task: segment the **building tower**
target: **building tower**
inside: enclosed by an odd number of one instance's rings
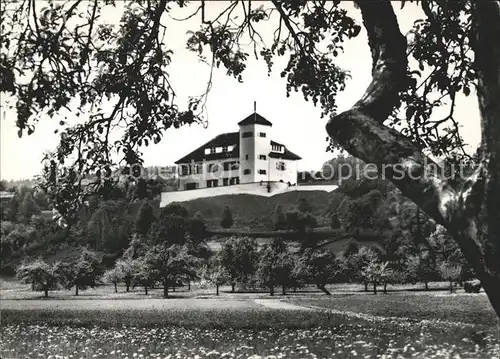
[[[238,123],[240,140],[239,153],[240,162],[239,171],[240,183],[248,183],[264,181],[268,181],[269,175],[269,160],[268,155],[270,150],[271,132],[272,123],[260,115],[256,111],[256,102],[254,102],[254,113]]]

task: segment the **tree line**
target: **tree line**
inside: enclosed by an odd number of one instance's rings
[[[205,235],[206,228],[203,216],[198,212],[191,217],[182,205],[174,203],[164,207],[156,218],[154,208],[145,200],[138,211],[130,241],[121,255],[111,264],[104,263],[104,257],[89,249],[83,250],[78,258],[69,262],[57,262],[49,264],[40,259],[23,263],[17,268],[17,277],[24,282],[32,284],[32,289],[43,291],[47,297],[49,290],[60,288],[74,288],[77,296],[79,291],[94,287],[104,282],[113,284],[117,293],[119,284],[123,284],[127,292],[134,287],[141,287],[147,295],[150,288],[163,288],[163,296],[168,298],[170,290],[196,282],[202,286],[207,285],[213,286],[218,296],[220,286],[229,285],[232,292],[239,290],[252,291],[266,289],[272,296],[279,287],[283,294],[311,284],[329,296],[328,285],[334,283],[358,283],[364,285],[366,291],[372,286],[375,295],[380,287],[387,293],[387,285],[422,282],[427,287],[428,282],[439,280],[450,281],[450,291],[454,290],[454,283],[468,280],[464,259],[443,228],[439,226],[429,236],[430,249],[412,250],[402,245],[396,252],[400,254],[396,256],[381,246],[359,246],[353,243],[340,253],[335,253],[320,245],[310,246],[304,238],[302,242],[291,241],[286,238],[276,238],[264,243],[254,238],[244,237],[233,237],[223,240],[220,251],[214,253],[208,246]],[[296,212],[308,217],[307,203],[300,199]],[[299,230],[295,239],[308,234]]]

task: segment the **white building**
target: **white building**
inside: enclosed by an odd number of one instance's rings
[[[251,183],[266,183],[281,182],[292,186],[297,184],[297,162],[301,158],[289,150],[284,145],[271,140],[272,123],[255,112],[238,123],[239,131],[219,135],[175,162],[178,166],[179,172],[179,190],[188,190],[212,187],[217,187]]]

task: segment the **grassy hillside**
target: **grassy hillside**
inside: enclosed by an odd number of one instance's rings
[[[272,228],[271,215],[276,205],[280,204],[284,211],[294,209],[300,198],[305,198],[311,206],[313,214],[318,217],[323,217],[328,213],[329,203],[332,198],[337,198],[342,195],[336,192],[327,193],[323,191],[305,191],[303,192],[292,192],[280,194],[268,198],[249,194],[229,195],[198,199],[181,203],[188,210],[191,215],[199,211],[204,217],[209,227],[212,228],[221,227],[219,225],[222,212],[225,206],[228,206],[231,210],[234,222],[233,228],[248,229],[256,230],[263,229],[268,229]]]

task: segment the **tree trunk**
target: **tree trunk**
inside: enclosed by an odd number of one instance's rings
[[[44,297],[47,298],[48,298],[48,289],[44,289]]]
[[[126,292],[129,292],[130,288],[130,284],[128,282],[126,285]]]
[[[384,289],[383,290],[384,294],[387,294],[387,283],[384,283]]]
[[[464,254],[481,282],[500,321],[500,211],[498,207],[500,202],[500,61],[500,44],[498,40],[500,36],[500,3],[496,1],[474,2],[477,11],[478,27],[477,41],[472,43],[475,54],[475,62],[479,79],[477,89],[479,107],[481,115],[481,148],[483,159],[485,180],[483,188],[479,187],[477,192],[481,193],[483,198],[482,208],[486,215],[487,230],[483,232],[478,222],[472,230],[474,235],[471,242],[465,239],[459,244]],[[476,261],[471,260],[467,255],[467,248],[472,246],[479,247],[475,252],[480,252],[474,256]],[[465,210],[475,207],[470,205],[479,200],[473,196],[469,203],[465,202]],[[468,215],[474,217],[474,212]],[[479,185],[483,181],[479,180]]]
[[[163,297],[166,298],[168,297],[168,283],[166,279],[164,279],[163,284]]]
[[[174,293],[175,291],[176,293],[176,288],[175,283],[172,288]]]
[[[424,282],[425,286],[425,290],[428,291],[429,290],[428,283],[429,282]]]
[[[216,295],[219,296],[219,286],[220,285],[216,284]]]
[[[367,292],[368,292],[368,284],[366,281],[364,284],[364,291]]]
[[[391,3],[379,1],[358,1],[358,5],[361,10],[364,24],[367,31],[373,61],[371,82],[362,98],[349,110],[331,117],[326,128],[329,135],[350,154],[382,169],[394,167],[398,170],[384,171],[383,175],[397,186],[405,196],[411,199],[428,215],[448,230],[458,244],[462,252],[480,280],[497,315],[500,319],[500,218],[499,204],[500,200],[500,122],[500,54],[500,6],[498,1],[474,2],[477,38],[470,41],[475,53],[475,65],[478,76],[477,90],[481,117],[482,138],[481,143],[481,167],[470,178],[457,185],[442,176],[435,163],[422,152],[421,147],[416,145],[407,137],[383,124],[400,100],[399,92],[407,87],[406,73],[407,63],[405,38],[401,33]],[[479,213],[484,213],[486,218],[479,222]],[[488,228],[483,232],[482,223]]]
[[[231,286],[231,293],[234,293],[235,291],[235,283],[232,283]]]
[[[119,292],[117,290],[117,283],[114,283],[114,287],[115,293]]]
[[[148,295],[148,286],[144,286],[145,294],[146,295]]]
[[[453,293],[453,282],[450,278],[450,293]]]
[[[373,292],[375,296],[377,293],[377,283],[375,282],[373,282]]]
[[[270,288],[270,295],[273,296],[274,296],[274,285],[271,284],[269,288]]]
[[[282,295],[286,295],[286,287],[284,284],[282,287]]]
[[[327,295],[328,295],[328,296],[332,294],[327,290],[327,289],[325,285],[318,285],[318,288],[322,291]]]
[[[75,296],[78,296],[79,292],[79,288],[77,284],[75,287]]]
[[[188,291],[192,290],[191,289],[191,283],[189,279],[188,281]]]

